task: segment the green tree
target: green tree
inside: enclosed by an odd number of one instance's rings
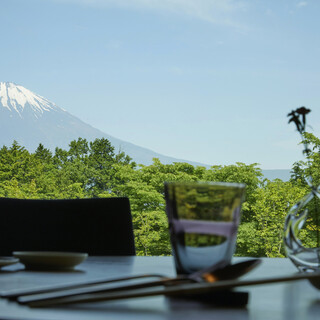
[[[282,235],[284,220],[290,206],[307,193],[306,177],[311,174],[316,182],[320,182],[320,162],[318,150],[320,145],[319,139],[306,133],[305,138],[312,147],[306,162],[295,163],[291,181],[285,183],[279,180],[261,182],[261,171],[256,164],[247,165],[242,163],[225,166],[212,166],[209,170],[201,166],[195,167],[186,163],[162,164],[158,159],[154,159],[152,165],[136,165],[130,157],[121,152],[115,154],[113,146],[104,138],[89,142],[81,138],[71,141],[68,150],[57,148],[53,154],[40,143],[34,153],[30,153],[15,141],[10,148],[3,146],[0,150],[0,196],[22,198],[72,198],[128,196],[131,204],[137,251],[139,255],[166,255],[171,253],[167,219],[165,211],[164,188],[164,181],[216,181],[246,183],[246,200],[243,205],[243,217],[239,229],[236,255],[246,256],[283,256]],[[313,215],[309,219],[311,228],[304,230],[301,235],[306,244],[315,243],[316,224]]]
[[[113,191],[115,195],[122,196],[127,196],[130,200],[136,244],[136,250],[138,255],[167,255],[171,253],[171,249],[168,232],[168,224],[164,208],[165,206],[163,195],[157,191],[155,187],[149,183],[142,171],[145,167],[136,170],[132,165],[118,165],[117,168],[116,178],[122,183],[115,185]],[[150,172],[147,171],[147,177]]]
[[[266,180],[263,188],[256,189],[256,200],[252,207],[254,214],[252,221],[253,225],[256,230],[253,234],[259,240],[254,242],[250,239],[252,243],[258,244],[255,251],[255,255],[261,255],[269,257],[284,257],[283,238],[283,231],[285,219],[291,206],[294,204],[306,194],[306,189],[295,185],[290,182],[284,182],[278,179],[272,181]]]
[[[306,160],[298,162],[294,164],[292,173],[291,178],[292,183],[303,188],[305,188],[311,191],[309,184],[317,188],[320,184],[320,139],[311,133],[305,132],[302,134],[303,138],[301,144],[304,144],[305,148],[309,151],[305,152]],[[320,247],[320,202],[316,196],[307,206],[308,212],[308,218],[306,226],[308,230],[304,230],[308,235],[308,241],[303,245],[311,247]]]

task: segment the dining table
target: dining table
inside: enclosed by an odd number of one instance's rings
[[[209,299],[192,299],[181,296],[162,296],[144,297],[112,301],[105,301],[52,306],[39,308],[32,308],[4,298],[0,298],[0,319],[4,320],[9,319],[21,320],[26,319],[38,320],[73,319],[113,319],[146,319],[150,320],[161,319],[200,319],[252,319],[256,320],[263,319],[273,320],[280,319],[296,320],[320,319],[320,291],[311,285],[307,279],[298,281],[241,287],[233,290],[248,292],[249,296],[248,304],[242,306],[226,305],[217,305]],[[7,292],[12,290],[79,282],[105,278],[114,278],[142,274],[157,273],[169,276],[175,276],[174,259],[170,256],[89,256],[86,261],[77,266],[72,270],[66,271],[26,270],[23,264],[19,263],[14,265],[4,267],[0,269],[0,292]],[[256,268],[241,278],[246,279],[253,279],[265,277],[285,276],[295,274],[297,270],[288,258],[262,258],[262,263]],[[237,262],[247,259],[242,257],[234,257],[232,262]]]

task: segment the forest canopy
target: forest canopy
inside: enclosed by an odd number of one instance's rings
[[[81,138],[70,142],[68,151],[57,147],[53,153],[40,143],[35,152],[30,152],[16,142],[9,147],[3,146],[0,150],[0,197],[43,199],[110,197],[125,196],[130,199],[137,252],[138,255],[171,255],[171,248],[169,239],[167,218],[165,212],[164,181],[217,181],[246,183],[246,199],[242,207],[242,217],[237,242],[236,256],[254,256],[283,257],[285,253],[282,240],[284,221],[290,207],[308,193],[307,177],[312,176],[315,185],[320,184],[320,158],[319,154],[320,140],[310,133],[304,133],[304,142],[309,144],[311,152],[308,154],[306,162],[295,162],[292,168],[290,181],[264,179],[258,164],[246,164],[238,162],[232,165],[221,166],[217,165],[207,168],[200,166],[193,166],[187,163],[163,164],[154,157],[152,165],[138,165],[126,154],[116,152],[108,140],[103,138],[90,142]],[[302,239],[307,247],[315,246],[316,232],[320,227],[309,217],[311,228],[303,230]]]

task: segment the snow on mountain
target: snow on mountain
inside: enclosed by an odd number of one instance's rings
[[[23,112],[28,105],[32,111],[34,116],[37,118],[43,114],[44,112],[48,112],[52,110],[61,109],[53,103],[46,99],[42,97],[19,85],[9,82],[0,82],[0,105],[12,112],[17,112],[20,117],[23,117]]]

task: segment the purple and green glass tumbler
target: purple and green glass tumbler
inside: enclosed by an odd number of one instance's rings
[[[236,183],[212,182],[165,182],[165,188],[166,210],[168,216],[170,236],[177,274],[189,274],[202,269],[213,266],[217,268],[230,264],[233,255],[235,250],[238,227],[240,222],[241,206],[244,198],[245,190],[245,185]]]

